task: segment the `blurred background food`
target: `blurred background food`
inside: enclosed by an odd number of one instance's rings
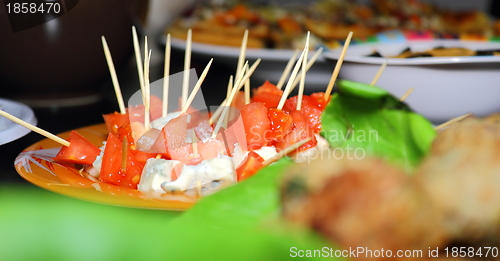
[[[428,249],[440,249],[439,257],[447,256],[443,250],[447,247],[471,247],[475,249],[486,246],[499,248],[500,208],[498,202],[500,196],[497,189],[500,179],[498,155],[500,146],[499,115],[495,114],[484,118],[469,117],[440,132],[434,141],[431,150],[417,170],[407,173],[379,159],[368,158],[362,159],[337,159],[319,157],[310,164],[292,166],[285,176],[281,188],[281,195],[283,216],[294,223],[314,230],[346,249],[350,247],[364,246],[370,249],[381,249],[392,250],[393,254],[402,249],[421,250],[425,253],[422,257],[429,257],[427,253]]]
[[[362,1],[321,0],[317,1],[307,1],[275,2],[271,3],[260,1],[202,1],[178,18],[167,30],[174,37],[185,39],[185,31],[189,28],[193,29],[193,41],[220,45],[239,46],[241,36],[245,29],[249,28],[249,48],[265,48],[294,49],[303,45],[306,31],[311,31],[316,46],[338,47],[344,40],[349,31],[353,31],[355,39],[359,41],[374,41],[375,34],[390,30],[399,30],[432,38],[461,39],[487,39],[500,36],[500,23],[485,12],[489,1],[450,1],[384,0]]]

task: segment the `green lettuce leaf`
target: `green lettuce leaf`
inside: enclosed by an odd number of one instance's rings
[[[323,258],[330,249],[337,249],[324,239],[310,231],[304,230],[290,225],[280,218],[279,182],[281,177],[293,163],[290,159],[283,159],[260,171],[252,177],[242,182],[200,200],[195,206],[180,217],[169,224],[170,232],[176,234],[176,245],[189,244],[197,237],[207,238],[202,246],[203,251],[213,253],[215,247],[225,247],[224,260],[289,260],[296,254],[298,255],[297,249],[308,250],[321,250],[321,255],[315,258]],[[200,256],[190,252],[191,253],[181,253],[183,258],[190,257],[194,258]],[[306,256],[306,251],[301,253]],[[176,250],[175,255],[180,254]],[[292,247],[297,248],[292,251]]]
[[[327,139],[329,143],[335,150],[331,156],[336,157],[342,157],[361,158],[369,156],[375,156],[383,158],[397,165],[410,172],[416,167],[427,153],[436,134],[431,123],[422,116],[414,112],[405,104],[383,89],[365,84],[345,80],[337,81],[338,92],[332,96],[331,100],[322,116],[322,131],[321,135]]]
[[[297,259],[294,255],[302,255],[309,260],[323,259],[323,255],[330,254],[330,244],[311,232],[289,226],[272,214],[278,212],[278,203],[277,188],[273,189],[265,184],[264,180],[277,181],[278,172],[264,173],[248,180],[250,184],[258,184],[263,185],[262,195],[255,196],[249,189],[241,191],[247,197],[231,198],[234,194],[227,192],[227,198],[215,197],[221,206],[212,203],[211,196],[206,198],[193,211],[204,211],[196,214],[168,211],[126,208],[98,204],[75,199],[37,188],[25,186],[0,186],[0,246],[1,260],[49,260],[53,261],[78,260],[101,260],[105,261],[146,260],[283,260]],[[248,204],[248,211],[244,211],[235,204],[239,199]],[[301,250],[317,250],[316,258],[309,258]],[[290,163],[280,162],[270,170],[279,170]],[[235,186],[246,187],[245,181]],[[252,198],[257,201],[251,204]],[[259,209],[261,203],[263,208]]]
[[[294,161],[287,159],[283,159],[263,169],[249,179],[222,190],[208,197],[202,199],[181,217],[177,222],[187,224],[201,222],[205,222],[210,226],[227,229],[246,229],[253,228],[261,222],[264,217],[277,214],[280,206],[279,199],[279,179],[283,174],[285,169],[291,165]]]

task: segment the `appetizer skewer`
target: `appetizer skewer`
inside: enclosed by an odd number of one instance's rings
[[[111,184],[133,188],[145,192],[178,192],[193,188],[202,192],[207,184],[216,181],[223,181],[230,184],[250,177],[263,167],[286,155],[294,156],[297,161],[303,161],[313,149],[320,149],[328,145],[318,134],[321,127],[320,116],[328,100],[342,63],[343,55],[336,66],[326,92],[310,96],[304,95],[304,88],[306,72],[312,65],[320,50],[308,62],[309,36],[306,41],[306,45],[295,65],[284,90],[268,82],[256,90],[251,98],[249,94],[249,78],[258,66],[260,58],[248,69],[248,62],[244,64],[246,44],[246,36],[242,42],[242,48],[234,80],[230,78],[226,98],[218,110],[209,118],[190,107],[208,72],[213,60],[208,63],[189,96],[186,91],[188,82],[185,73],[182,88],[182,102],[178,112],[167,113],[169,58],[165,58],[165,75],[161,111],[160,116],[148,118],[153,115],[151,103],[156,99],[162,100],[150,94],[149,65],[151,54],[147,46],[147,37],[144,43],[144,62],[140,56],[136,33],[133,29],[137,63],[144,106],[143,115],[144,132],[135,134],[132,125],[139,123],[131,120],[111,130],[105,146],[93,149],[93,157],[88,157],[86,163],[78,162],[72,163],[88,165],[86,170],[101,181]],[[103,46],[118,100],[121,94],[107,43],[103,37]],[[236,106],[241,112],[240,126],[231,115],[231,106],[236,96],[243,94],[244,102]],[[190,44],[188,40],[186,50],[185,66],[189,66]],[[70,141],[58,141],[63,145],[60,154],[64,154],[65,147],[71,147],[71,134]],[[299,86],[298,96],[287,97],[298,82]],[[350,32],[343,50],[344,56],[352,36]],[[150,124],[159,118],[165,121],[159,126]],[[170,57],[170,43],[168,38],[165,54]],[[263,97],[272,97],[274,102],[261,102]],[[287,67],[289,72],[295,60],[295,54]],[[122,102],[120,114],[128,114]],[[262,93],[268,93],[268,96],[258,96]],[[243,133],[245,137],[238,137],[238,133]],[[288,76],[288,72],[284,73],[283,80]],[[64,158],[57,155],[56,160]],[[239,92],[244,86],[246,91]],[[187,39],[191,38],[189,30]]]

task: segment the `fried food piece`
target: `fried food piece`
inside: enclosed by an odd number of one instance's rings
[[[445,30],[451,32],[458,34],[471,34],[484,35],[488,33],[492,30],[492,24],[489,18],[485,13],[477,11],[473,11],[469,12],[458,13],[448,12],[442,16],[442,20],[444,24]]]
[[[448,232],[455,240],[463,242],[485,242],[498,244],[500,236],[500,126],[498,115],[494,115],[488,119],[468,118],[454,124],[440,133],[433,144],[430,154],[423,163],[417,174],[417,180],[444,217],[444,225]]]
[[[283,212],[285,218],[295,223],[314,229],[345,249],[363,247],[370,249],[378,249],[391,250],[394,256],[399,249],[407,249],[427,251],[429,246],[434,248],[442,246],[446,239],[440,225],[440,220],[429,201],[419,189],[413,185],[412,178],[400,170],[377,159],[350,160],[346,159],[336,160],[324,159],[314,161],[310,164],[296,165],[286,176],[281,189]],[[357,258],[373,260],[377,258],[362,254]]]
[[[360,38],[364,39],[377,33],[377,30],[369,27],[362,24],[350,24],[352,25],[337,24],[329,23],[331,22],[321,20],[309,18],[305,20],[305,26],[311,33],[316,35],[324,39],[329,40],[345,40],[346,36],[352,31],[356,38]]]
[[[212,21],[204,21],[193,25],[192,30],[193,30],[192,39],[195,42],[210,44],[240,47],[243,36],[246,28],[240,27],[236,27],[222,26],[217,24]],[[263,24],[249,30],[249,33],[247,45],[248,48],[264,48],[265,46],[264,39],[259,35],[263,34],[267,34],[267,29]],[[167,30],[166,33],[170,33],[173,37],[181,39],[186,39],[188,29],[179,22],[177,22]]]

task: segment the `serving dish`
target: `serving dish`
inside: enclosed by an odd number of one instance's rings
[[[0,99],[0,109],[13,115],[31,124],[35,125],[37,124],[37,120],[35,115],[31,108],[24,104],[17,102],[5,99]],[[19,125],[3,117],[0,117],[0,145],[2,145],[22,137],[30,132],[30,130]]]
[[[79,169],[56,162],[52,159],[60,149],[61,145],[49,139],[44,139],[26,148],[23,152],[19,154],[15,161],[15,167],[18,173],[26,180],[44,189],[68,196],[93,202],[127,207],[172,210],[185,210],[192,206],[198,199],[198,195],[180,194],[144,193],[137,190],[121,187],[100,182],[95,182],[79,174]],[[80,128],[75,130],[97,146],[101,146],[106,139],[108,131],[104,123]],[[62,139],[67,139],[70,132],[66,132],[59,135]]]
[[[286,49],[266,49],[248,48],[246,51],[246,58],[252,63],[261,57],[262,61],[252,75],[252,81],[261,84],[268,80],[275,84],[278,82],[287,63],[293,55],[294,50]],[[240,47],[234,47],[192,42],[192,54],[209,59],[212,58],[216,61],[220,62],[232,67],[236,67],[240,52]],[[321,53],[318,58],[307,74],[306,81],[306,92],[324,91],[329,81],[333,69]],[[186,41],[182,39],[172,37],[171,42],[172,48],[180,51],[184,51],[186,46]],[[163,37],[162,44],[165,44],[167,38]],[[309,58],[315,53],[311,51]]]
[[[435,123],[441,123],[458,116],[470,113],[480,116],[485,116],[500,111],[500,107],[497,84],[500,80],[500,56],[435,57],[407,58],[409,59],[393,58],[367,57],[376,50],[384,57],[396,55],[408,47],[413,51],[423,51],[437,47],[462,47],[474,50],[499,49],[500,43],[479,41],[441,40],[422,40],[420,41],[408,41],[393,43],[372,43],[353,45],[347,51],[339,77],[344,79],[366,83],[370,83],[383,63],[387,61],[387,66],[380,77],[376,85],[386,89],[393,94],[400,97],[407,92],[410,88],[414,88],[413,93],[405,100],[413,109]],[[339,57],[342,50],[336,49],[324,54],[325,58],[335,62]]]

